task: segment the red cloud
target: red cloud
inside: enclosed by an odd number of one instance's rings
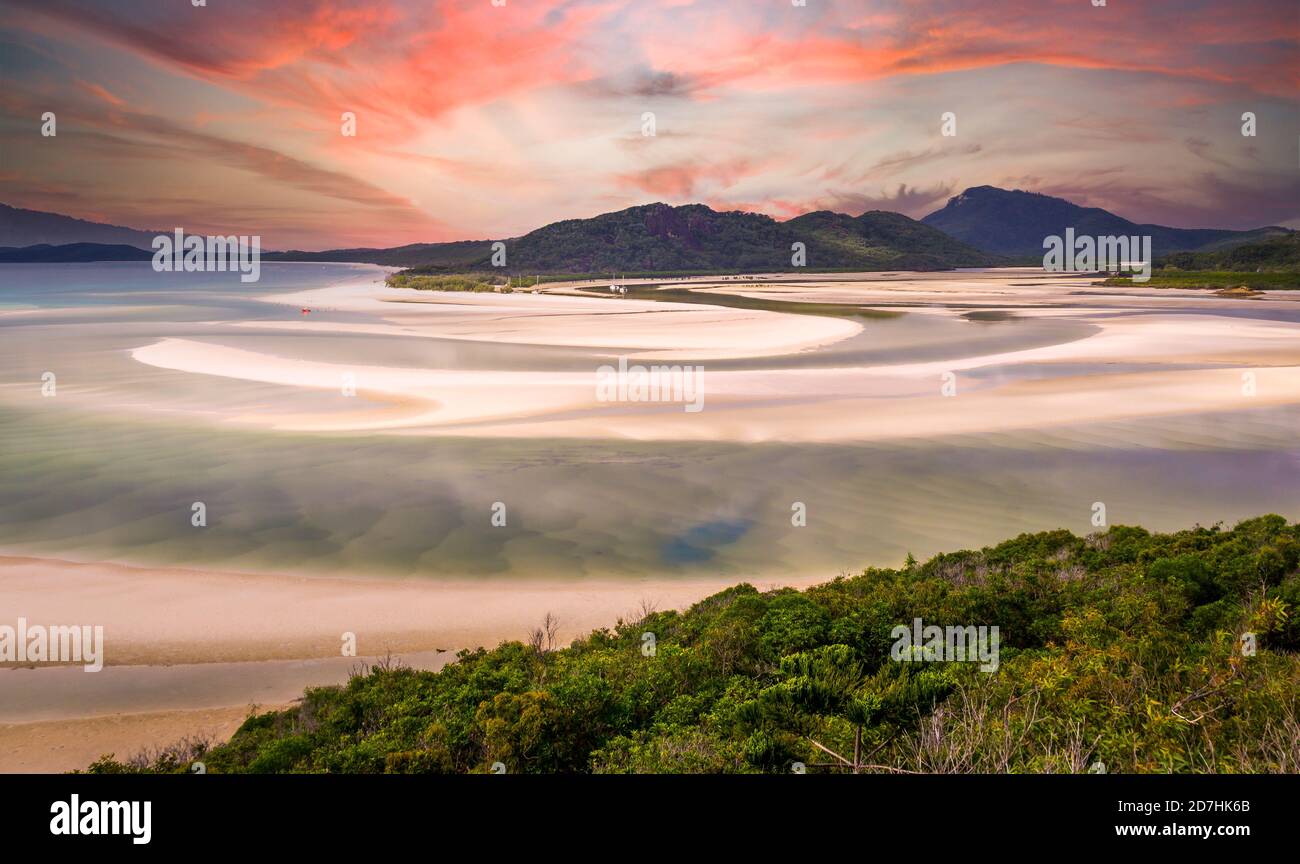
[[[172,161],[176,176],[210,163],[251,179],[246,188],[220,188],[232,213],[242,194],[313,196],[323,209],[302,215],[299,225],[350,237],[362,230],[394,239],[499,228],[489,200],[527,228],[566,213],[582,215],[652,196],[674,200],[760,199],[747,208],[787,216],[823,205],[851,212],[877,205],[918,215],[951,186],[980,184],[1009,171],[1062,172],[1058,164],[1009,165],[1019,129],[995,126],[996,111],[983,112],[988,123],[960,148],[935,144],[907,111],[935,107],[922,99],[861,100],[899,111],[856,116],[844,93],[948,94],[973,109],[992,108],[964,71],[1026,63],[997,76],[1030,112],[1037,103],[1093,102],[1035,139],[1040,145],[1078,150],[1080,172],[1118,163],[1144,143],[1177,148],[1128,170],[1133,177],[1158,167],[1161,186],[1185,180],[1214,188],[1214,205],[1240,194],[1243,214],[1260,199],[1241,190],[1278,187],[1267,146],[1260,177],[1246,178],[1211,129],[1190,137],[1216,143],[1217,164],[1187,149],[1188,129],[1170,131],[1179,119],[1231,105],[1233,118],[1249,107],[1285,131],[1300,83],[1300,26],[1292,0],[1149,0],[1094,7],[1085,0],[1003,0],[995,6],[963,0],[820,0],[800,8],[775,0],[510,0],[501,8],[483,0],[211,0],[206,7],[156,0],[0,0],[23,14],[5,16],[5,29],[37,31],[72,55],[87,42],[102,70],[68,60],[60,82],[46,65],[19,72],[3,89],[30,97],[20,116],[71,102],[78,110],[60,114],[60,147],[114,164]],[[650,145],[613,146],[641,111],[660,109],[682,124]],[[140,178],[106,170],[92,179],[125,202]],[[1029,63],[1082,70],[1050,77],[1079,84],[1079,92],[1046,92],[1044,70]],[[342,139],[337,126],[342,111],[358,113],[359,137]],[[424,211],[453,208],[462,224],[446,228]],[[35,181],[53,169],[34,156],[22,171]],[[1152,198],[1146,209],[1172,221],[1174,205]],[[1200,176],[1208,164],[1227,173],[1221,181]],[[1284,201],[1255,209],[1285,216]],[[1099,93],[1117,106],[1113,116],[1096,102]],[[472,216],[447,201],[476,202]],[[1148,107],[1157,122],[1132,122]],[[195,199],[214,192],[177,190]],[[875,194],[885,181],[898,191]]]
[[[722,188],[730,187],[744,177],[757,173],[756,167],[748,160],[734,160],[715,164],[703,163],[680,162],[658,166],[641,171],[616,175],[616,180],[622,185],[638,189],[653,195],[674,199],[683,199],[694,195],[703,183]]]
[[[7,0],[36,14],[26,25],[38,29],[42,20],[61,28],[91,33],[159,64],[175,67],[194,77],[240,90],[247,96],[336,118],[343,109],[369,113],[371,131],[414,132],[417,118],[433,118],[464,105],[476,105],[539,86],[583,80],[591,75],[575,46],[605,12],[599,5],[570,8],[561,0],[535,0],[496,8],[484,0],[451,0],[405,5],[390,0],[333,2],[326,0],[278,0],[274,4],[229,0],[197,8],[182,4],[138,14],[81,0]]]

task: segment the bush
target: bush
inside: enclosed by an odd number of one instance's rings
[[[510,772],[788,772],[795,760],[819,771],[843,770],[816,744],[843,755],[860,743],[874,770],[965,772],[1085,771],[1099,760],[1114,772],[1300,772],[1300,614],[1300,526],[1267,515],[1226,530],[1216,525],[1161,535],[1122,525],[1084,539],[1063,531],[1026,534],[993,547],[946,554],[905,570],[875,569],[808,589],[761,592],[746,583],[722,591],[679,613],[646,611],[637,622],[594,632],[567,648],[547,651],[515,642],[459,653],[457,662],[436,673],[384,664],[337,687],[313,688],[296,708],[250,717],[229,741],[201,753],[209,772],[475,772],[502,761]],[[1000,627],[1000,666],[991,674],[968,662],[899,664],[890,659],[891,629],[920,616],[927,624]],[[97,760],[90,771],[156,773],[186,770],[191,751],[169,749],[145,758]],[[1255,633],[1257,653],[1243,657],[1241,636]],[[656,651],[642,653],[643,632],[656,633]]]

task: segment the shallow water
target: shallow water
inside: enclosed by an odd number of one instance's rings
[[[981,436],[882,446],[529,441],[292,434],[206,428],[192,422],[107,420],[94,415],[24,413],[1,411],[0,549],[65,558],[330,574],[438,577],[564,577],[668,574],[766,578],[898,563],[910,551],[918,555],[993,542],[1024,531],[1063,527],[1087,534],[1093,501],[1106,502],[1110,521],[1169,529],[1272,512],[1300,513],[1300,450],[1275,446],[1298,419],[1295,411],[1264,411],[1163,423],[1110,424],[1058,433]],[[492,527],[491,508],[498,500],[506,505],[507,526]],[[191,506],[206,504],[208,526],[191,527]],[[794,501],[807,505],[807,527],[790,524]]]
[[[1109,521],[1169,530],[1272,512],[1300,516],[1300,409],[1294,407],[978,436],[934,435],[893,444],[815,445],[488,439],[268,432],[211,420],[206,414],[328,410],[340,400],[292,388],[169,371],[139,364],[126,352],[164,336],[195,338],[275,353],[285,335],[233,334],[212,322],[296,318],[298,309],[258,302],[257,296],[378,276],[378,270],[344,265],[264,265],[262,283],[246,287],[226,273],[177,288],[145,265],[0,265],[0,305],[41,311],[0,317],[0,551],[65,558],[329,575],[492,579],[716,575],[720,581],[836,573],[1000,541],[1021,532],[1062,527],[1088,534],[1093,502],[1105,502]],[[906,314],[870,322],[864,336],[794,357],[713,363],[713,367],[760,368],[882,359],[904,362],[1023,347],[1085,336],[1089,325],[1057,320],[970,320]],[[445,368],[591,369],[598,349],[554,349],[433,339],[314,334],[290,336],[295,357]],[[1089,366],[994,366],[971,375],[982,383],[1090,372]],[[60,395],[41,398],[40,375],[56,370]],[[206,504],[207,527],[191,526],[193,502]],[[807,526],[790,524],[794,503],[807,505]],[[506,526],[492,526],[495,502],[506,505]]]

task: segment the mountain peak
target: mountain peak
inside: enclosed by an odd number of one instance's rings
[[[948,205],[955,206],[974,201],[981,201],[1016,198],[1017,197],[1047,199],[1069,203],[1063,199],[1041,193],[1018,189],[1007,189],[990,185],[970,186],[957,195],[949,199]]]
[[[1249,238],[1249,233],[1217,229],[1184,229],[1153,225],[1140,225],[1101,208],[1081,206],[1059,197],[1022,190],[1010,190],[984,185],[969,188],[950,199],[944,207],[924,217],[921,221],[986,252],[1015,257],[1041,257],[1046,236],[1063,236],[1070,227],[1080,236],[1150,235],[1155,255],[1196,249],[1211,243],[1232,242],[1234,237]]]
[[[599,273],[604,272],[758,272],[790,269],[794,244],[802,242],[808,268],[819,269],[910,269],[929,270],[993,264],[998,260],[899,214],[850,216],[826,210],[813,211],[780,223],[769,215],[740,211],[718,211],[698,202],[674,206],[656,202],[582,219],[571,219],[544,226],[508,242],[508,260],[523,272]]]

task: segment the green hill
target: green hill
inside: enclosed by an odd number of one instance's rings
[[[855,217],[823,211],[780,222],[768,216],[736,211],[720,212],[699,204],[676,206],[654,203],[588,218],[559,221],[506,241],[506,271],[516,274],[572,274],[696,272],[766,272],[792,269],[792,243],[804,242],[809,270],[872,270],[895,269],[934,270],[995,265],[1003,261],[900,214],[874,211]],[[264,254],[266,260],[354,261],[408,267],[420,273],[491,271],[492,240],[443,244],[418,244],[390,249],[362,249]]]
[[[1082,773],[1100,763],[1108,773],[1300,772],[1300,572],[1300,526],[1272,514],[1227,529],[1198,527],[1166,535],[1121,525],[1085,538],[1060,530],[1022,535],[993,547],[945,554],[898,569],[871,569],[802,591],[730,587],[681,612],[650,610],[553,651],[541,629],[532,640],[459,653],[457,661],[435,674],[386,663],[339,686],[310,689],[297,707],[250,716],[227,744],[180,744],[155,757],[96,762],[92,772],[183,772],[200,756],[208,772],[486,773],[498,762],[509,772],[788,772],[799,762],[809,771],[838,771],[860,743],[864,771]],[[918,617],[928,626],[999,628],[997,660],[930,662],[895,645]]]
[[[839,256],[859,262],[863,269],[935,270],[974,266],[993,266],[1003,262],[997,256],[984,253],[947,235],[941,231],[897,213],[885,211],[869,211],[854,218],[823,210],[790,219],[784,226],[797,234],[807,234],[816,237],[818,249],[829,256]]]
[[[1190,271],[1226,271],[1271,273],[1300,271],[1300,233],[1289,233],[1270,237],[1264,240],[1221,250],[1171,254],[1158,261],[1160,268]]]

